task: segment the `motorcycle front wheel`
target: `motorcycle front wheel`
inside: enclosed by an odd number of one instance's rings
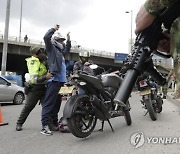
[[[154,121],[157,120],[157,114],[155,106],[153,105],[153,101],[155,100],[151,100],[150,96],[149,99],[144,100],[144,102],[149,113],[150,118]]]
[[[126,103],[127,107],[123,108],[124,116],[125,120],[127,125],[130,126],[132,122],[130,114],[129,110],[130,112],[130,106],[129,101]]]
[[[162,112],[162,108],[163,100],[160,96],[157,96],[157,101],[156,99],[157,103],[157,113],[161,113]]]
[[[73,115],[72,117],[67,119],[68,126],[71,131],[71,133],[75,136],[79,138],[84,138],[90,135],[93,131],[96,125],[97,119],[94,114],[93,108],[91,102],[90,104],[89,98],[88,96],[83,94],[84,95],[78,95],[75,100],[73,100],[75,104],[75,107],[73,111]]]

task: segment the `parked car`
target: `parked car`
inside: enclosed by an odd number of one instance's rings
[[[6,79],[2,76],[0,76],[0,103],[12,103],[17,105],[22,104],[25,98],[24,89],[24,88],[19,86],[12,83],[8,80]]]

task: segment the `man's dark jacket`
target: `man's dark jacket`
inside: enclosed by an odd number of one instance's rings
[[[64,59],[65,54],[69,53],[71,46],[71,41],[69,40],[68,39],[65,45],[64,43],[63,49],[61,49],[56,45],[56,41],[55,43],[52,39],[51,40],[52,36],[56,30],[53,28],[52,28],[48,30],[44,37],[45,46],[48,59],[49,71],[51,74],[55,75],[60,74],[62,63],[63,57]]]

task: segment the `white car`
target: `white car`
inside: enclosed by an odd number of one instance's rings
[[[24,89],[24,88],[19,86],[12,83],[8,80],[1,76],[0,77],[0,103],[9,103],[18,104],[16,105],[22,104],[25,98]]]

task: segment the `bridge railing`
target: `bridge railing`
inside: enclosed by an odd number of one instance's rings
[[[21,38],[20,40],[19,37],[13,36],[8,36],[8,41],[19,43],[30,44],[37,44],[44,45],[44,41],[37,40],[31,39],[26,40],[28,41],[23,41],[25,40]],[[0,35],[0,40],[3,41],[4,39],[4,37],[1,33]]]

